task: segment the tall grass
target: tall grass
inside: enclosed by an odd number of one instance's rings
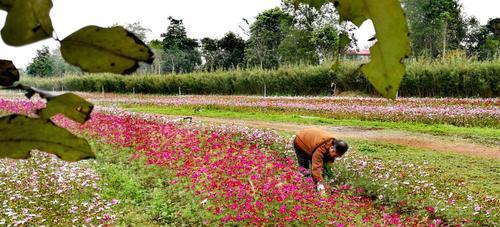
[[[369,94],[377,94],[373,88],[359,70],[360,62],[345,61],[336,73],[331,68],[331,63],[315,66],[300,65],[296,66],[285,66],[276,70],[249,69],[245,70],[239,69],[230,71],[198,72],[189,74],[167,75],[140,75],[124,76],[107,74],[73,75],[43,79],[30,77],[24,77],[21,82],[25,84],[50,90],[71,90],[75,91],[129,93],[180,94],[262,95],[329,95],[333,81],[339,91],[358,91]],[[398,95],[408,97],[498,97],[500,93],[500,60],[481,62],[464,59],[457,59],[445,61],[434,62],[424,61],[408,61],[406,73]]]

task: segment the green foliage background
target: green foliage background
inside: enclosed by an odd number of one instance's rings
[[[330,91],[330,81],[336,82],[337,89],[344,91],[359,91],[370,94],[377,94],[373,88],[359,70],[359,62],[345,62],[335,74],[330,68],[331,64],[327,64],[316,66],[295,66],[283,67],[277,70],[264,70],[260,69],[206,72],[176,75],[135,75],[126,77],[108,74],[97,74],[82,76],[76,76],[54,77],[45,79],[23,77],[22,83],[50,90],[66,90],[96,92],[101,92],[104,88],[104,92],[129,93],[149,93],[174,95],[179,93],[179,87],[182,94],[263,95],[265,86],[267,95],[328,95]],[[428,62],[412,61],[408,63],[406,73],[399,91],[399,96],[432,97],[500,97],[500,61],[473,62],[462,60],[445,62]]]

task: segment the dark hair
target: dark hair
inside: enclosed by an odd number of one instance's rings
[[[341,155],[343,155],[346,151],[347,153],[348,147],[348,146],[346,142],[342,140],[334,140],[333,143],[334,149]]]

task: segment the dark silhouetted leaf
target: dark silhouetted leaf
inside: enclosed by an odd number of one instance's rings
[[[95,26],[87,26],[65,38],[61,43],[61,53],[66,61],[74,65],[79,66],[82,70],[90,72],[108,72],[120,74],[129,74],[135,71],[139,66],[138,62],[141,61],[151,64],[153,60],[153,51],[132,33],[121,27],[103,28]]]
[[[20,0],[14,2],[11,8],[9,9],[5,24],[1,32],[2,38],[6,44],[14,46],[20,46],[28,44],[51,37],[53,32],[53,29],[49,13],[52,7],[52,3],[51,0]]]
[[[12,7],[15,1],[16,0],[0,0],[0,9],[7,11],[9,11]]]
[[[13,61],[5,60],[0,60],[0,85],[3,86],[10,86],[14,84],[14,82],[18,81],[19,79],[19,73],[18,71],[12,62]]]
[[[93,109],[93,104],[87,101],[79,96],[72,93],[66,93],[61,95],[53,97],[47,98],[48,102],[46,108],[40,109],[37,113],[41,118],[48,119],[53,116],[60,113],[71,119],[80,123],[84,123],[88,120]]]
[[[38,118],[30,118],[26,116],[14,114],[0,118],[0,159],[5,157],[17,159],[26,158],[30,158],[30,151],[36,149],[54,154],[66,161],[77,161],[91,158],[95,158],[95,156],[86,140],[78,137],[72,134],[67,130],[57,126],[50,120]]]

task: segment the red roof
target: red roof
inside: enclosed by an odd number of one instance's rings
[[[370,55],[370,50],[368,49],[364,49],[366,50],[352,51],[350,51],[346,54],[353,55]]]

